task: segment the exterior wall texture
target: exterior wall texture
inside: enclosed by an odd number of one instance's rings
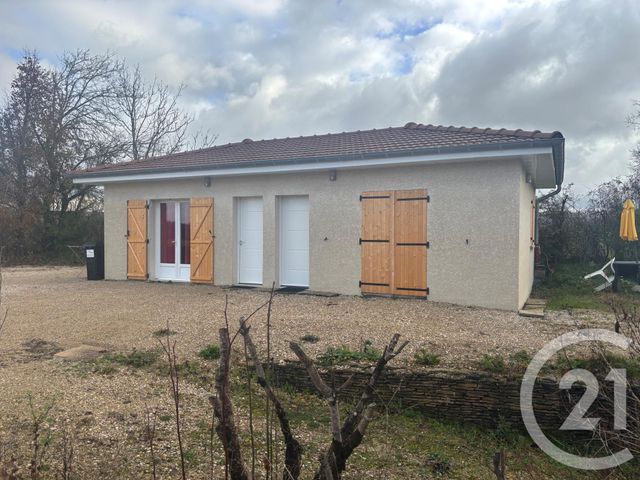
[[[524,211],[528,211],[532,188],[525,183],[521,163],[513,159],[465,163],[338,171],[336,181],[330,181],[328,172],[262,175],[212,178],[210,187],[206,187],[202,178],[106,184],[105,189],[105,234],[106,278],[111,279],[126,279],[126,202],[130,199],[188,199],[194,197],[214,197],[214,283],[220,285],[236,283],[234,197],[259,196],[263,198],[263,280],[265,287],[278,280],[277,204],[280,195],[309,195],[310,208],[310,289],[345,294],[359,294],[361,204],[358,198],[363,191],[426,188],[431,198],[428,208],[428,283],[430,300],[513,310],[520,307],[533,279],[533,261],[529,262],[529,233]],[[154,239],[153,215],[150,211],[150,249],[149,253],[150,275],[153,279]]]
[[[533,185],[526,182],[526,176],[524,170],[521,172],[520,185],[520,218],[519,233],[520,237],[519,246],[519,284],[518,307],[521,308],[527,300],[530,294],[533,285],[535,256],[534,245],[532,239],[532,222],[534,214],[533,210],[535,198],[535,189]]]

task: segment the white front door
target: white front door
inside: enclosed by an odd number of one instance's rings
[[[156,255],[156,276],[157,280],[180,281],[190,281],[190,201],[160,201],[155,204],[156,241],[155,245]]]
[[[237,241],[238,283],[247,284],[257,284],[261,285],[263,282],[262,272],[263,262],[263,203],[262,198],[258,197],[237,198]]]
[[[309,196],[282,196],[280,200],[280,284],[284,286],[296,286],[309,287]]]

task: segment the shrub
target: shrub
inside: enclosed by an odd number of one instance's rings
[[[495,355],[485,354],[480,361],[480,367],[484,370],[494,373],[504,373],[506,369],[504,358],[500,355]]]
[[[436,354],[429,351],[423,348],[417,352],[414,356],[414,361],[415,359],[416,364],[420,365],[429,366],[437,366],[440,362],[440,357]]]
[[[209,344],[202,349],[198,354],[199,357],[205,360],[217,360],[220,356],[220,350],[218,346],[213,344]]]

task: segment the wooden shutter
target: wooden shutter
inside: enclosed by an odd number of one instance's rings
[[[427,206],[428,200],[427,191],[423,189],[415,190],[364,192],[361,197],[362,207],[361,254],[361,279],[360,284],[362,293],[390,294],[416,296],[426,296],[428,292],[427,283]]]
[[[191,282],[196,283],[213,283],[214,242],[213,219],[213,198],[192,198],[190,201],[190,228],[191,232],[190,245]]]
[[[148,248],[148,220],[148,203],[144,200],[128,200],[127,205],[127,278],[131,279],[144,280],[148,278],[147,258]]]
[[[425,296],[427,292],[427,194],[425,189],[396,191],[394,198],[394,293],[398,295]]]
[[[392,236],[393,219],[392,215],[393,203],[393,192],[366,192],[361,196],[362,208],[362,223],[360,243],[361,247],[361,280],[360,285],[363,293],[370,293],[387,294],[392,293]]]

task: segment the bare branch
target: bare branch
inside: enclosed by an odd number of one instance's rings
[[[233,408],[230,393],[230,384],[229,380],[230,368],[231,345],[228,328],[221,328],[219,332],[220,354],[219,366],[215,379],[216,396],[209,397],[217,420],[216,431],[222,443],[225,454],[226,464],[231,476],[232,480],[250,480],[249,474],[243,460],[237,429],[234,418]]]
[[[292,433],[287,414],[279,399],[271,387],[267,380],[265,372],[250,334],[250,328],[247,324],[245,319],[240,319],[240,331],[255,369],[258,380],[258,384],[262,387],[270,400],[274,405],[281,429],[285,442],[285,471],[283,476],[284,480],[294,480],[299,477],[301,468],[301,459],[302,447]]]

